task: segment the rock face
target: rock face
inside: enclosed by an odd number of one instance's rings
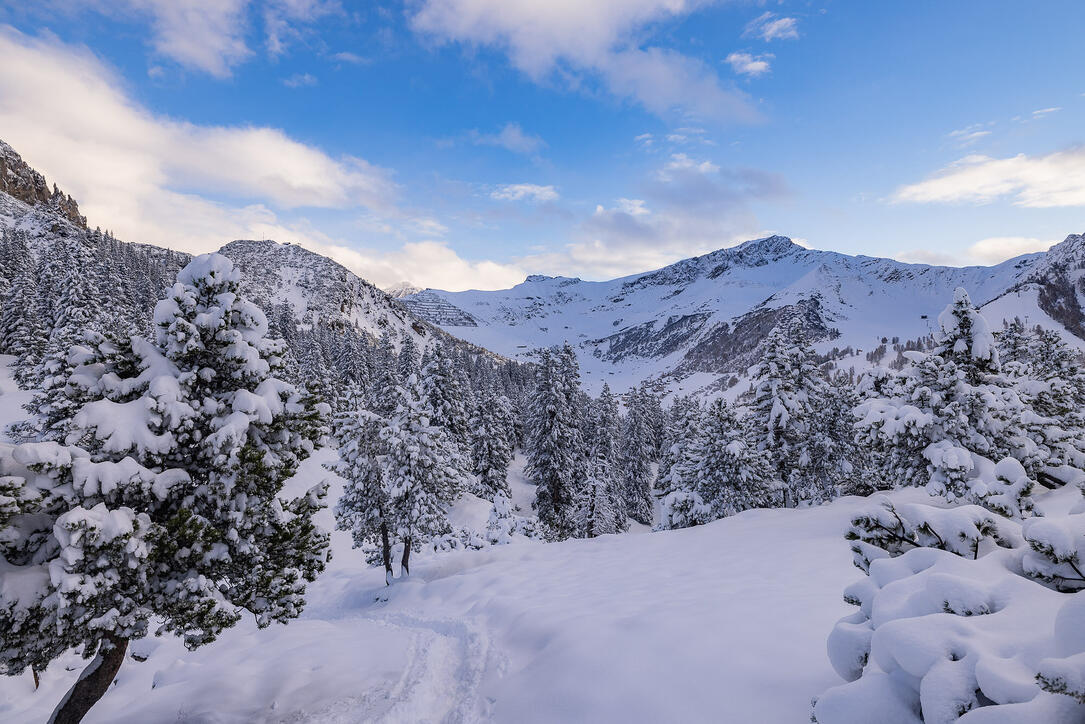
[[[41,207],[51,210],[80,228],[87,228],[85,216],[80,215],[77,202],[70,196],[59,190],[55,184],[50,189],[43,175],[29,166],[11,146],[0,140],[0,191],[30,206]]]

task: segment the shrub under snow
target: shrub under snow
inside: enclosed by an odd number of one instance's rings
[[[912,723],[1079,722],[1085,718],[1085,593],[1062,593],[1085,587],[1085,579],[1077,575],[1079,550],[1085,547],[1085,514],[1029,519],[1022,524],[977,506],[941,508],[923,504],[894,504],[883,498],[876,507],[855,518],[847,537],[852,540],[856,565],[869,575],[846,589],[844,598],[860,610],[838,622],[827,642],[832,667],[849,682],[829,690],[816,701],[813,717],[820,724]]]

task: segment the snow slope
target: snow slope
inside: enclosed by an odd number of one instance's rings
[[[825,638],[837,619],[850,611],[839,593],[858,576],[842,534],[850,516],[864,501],[849,498],[819,509],[753,511],[700,528],[638,536],[614,536],[556,544],[531,543],[419,557],[414,577],[386,589],[380,572],[364,566],[345,533],[333,533],[335,556],[328,571],[311,587],[308,607],[301,621],[260,631],[248,620],[209,646],[188,653],[174,637],[141,641],[132,648],[145,662],[127,659],[116,685],[92,711],[86,722],[180,722],[538,721],[720,721],[798,722],[808,717],[810,699],[838,681],[825,656]],[[0,680],[0,721],[43,721],[85,663],[71,654],[43,674],[41,688],[35,693],[30,675]],[[333,479],[333,500],[342,484],[319,467],[335,455],[326,449],[305,463],[292,485],[300,491],[322,476]]]
[[[1061,330],[1077,347],[1084,345],[1069,320],[1055,321],[1037,296],[1046,290],[1052,299],[1069,300],[1085,266],[1085,239],[1073,236],[1049,252],[1022,256],[992,267],[939,267],[801,248],[786,237],[774,236],[682,261],[653,272],[598,283],[563,277],[532,276],[509,290],[450,292],[429,290],[401,299],[416,313],[458,336],[509,357],[529,358],[534,348],[570,342],[576,347],[589,390],[596,393],[604,380],[620,391],[645,379],[663,378],[670,387],[700,388],[724,376],[743,373],[755,360],[758,344],[782,318],[800,317],[821,352],[849,346],[869,352],[885,337],[916,339],[931,332],[931,324],[958,286],[965,287],[995,325],[1017,316]]]

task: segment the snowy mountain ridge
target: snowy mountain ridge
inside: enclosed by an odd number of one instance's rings
[[[388,331],[396,347],[403,336],[410,336],[419,347],[425,347],[434,339],[446,339],[457,345],[466,344],[413,313],[410,309],[333,260],[293,244],[272,241],[236,240],[219,249],[243,270],[242,289],[271,315],[288,306],[297,324],[304,328],[324,325],[338,332],[364,336],[371,341]],[[104,289],[123,290],[123,295],[156,300],[165,292],[177,270],[191,259],[190,254],[163,249],[154,245],[119,241],[107,233],[88,229],[75,200],[55,188],[50,191],[43,175],[27,164],[11,146],[0,140],[0,232],[18,234],[26,243],[36,264],[41,265],[42,261],[65,246],[76,242],[98,260],[94,274],[101,276],[97,283]],[[135,278],[132,271],[147,265],[168,267],[156,279]],[[138,263],[129,261],[119,268],[102,261],[112,253],[139,259]],[[148,306],[140,313],[149,315]]]
[[[1017,316],[1028,322],[1058,329],[1077,347],[1083,346],[1085,319],[1082,277],[1085,269],[1085,238],[1074,235],[1045,253],[1023,255],[994,266],[941,267],[803,248],[787,237],[775,235],[683,260],[651,272],[600,282],[534,275],[508,290],[450,292],[431,289],[402,298],[402,302],[451,333],[509,356],[529,357],[533,348],[570,341],[576,347],[589,387],[597,388],[604,380],[619,389],[647,380],[658,380],[671,389],[710,390],[733,375],[741,375],[757,359],[760,343],[781,321],[799,318],[821,354],[838,347],[839,366],[865,366],[865,354],[882,344],[882,338],[917,339],[931,332],[931,322],[961,285],[991,314],[994,325]],[[451,305],[474,324],[458,324]],[[440,316],[430,314],[441,299]]]

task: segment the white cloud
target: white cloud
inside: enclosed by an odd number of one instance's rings
[[[694,170],[701,174],[709,174],[717,172],[721,169],[719,166],[707,160],[698,162],[684,153],[677,153],[672,155],[669,161],[657,172],[657,176],[664,180],[671,180],[674,171],[687,171]]]
[[[158,54],[174,61],[183,67],[204,72],[219,78],[229,77],[234,67],[249,57],[252,53],[245,43],[247,0],[59,0],[72,10],[91,10],[115,17],[127,19],[134,15],[147,20],[151,26],[150,44]]]
[[[897,202],[956,202],[985,204],[1007,197],[1017,206],[1043,208],[1085,205],[1085,148],[1073,148],[1040,156],[1019,155],[1002,159],[977,154],[966,156],[923,181],[901,187],[890,198]]]
[[[743,37],[755,36],[767,41],[771,41],[779,39],[797,39],[799,35],[797,26],[798,20],[792,17],[780,17],[771,12],[765,12],[746,25]]]
[[[893,258],[904,263],[932,265],[933,266],[959,266],[963,265],[959,257],[948,253],[922,249],[914,249],[897,253]]]
[[[954,143],[963,148],[973,144],[982,138],[991,134],[989,127],[994,123],[989,123],[972,124],[963,128],[952,131],[947,135]]]
[[[309,87],[317,85],[318,79],[314,76],[308,73],[296,73],[282,80],[283,84],[290,88]]]
[[[1031,113],[1033,119],[1038,119],[1057,112],[1063,109],[1060,107],[1050,107],[1036,110]]]
[[[737,73],[753,77],[758,77],[767,73],[771,70],[770,60],[774,57],[773,54],[766,54],[755,56],[745,52],[733,52],[724,59],[732,68]]]
[[[515,153],[530,155],[539,153],[547,145],[541,137],[525,132],[518,123],[508,122],[497,133],[482,133],[475,129],[468,133],[470,141],[476,145],[500,147]]]
[[[974,261],[985,264],[997,264],[1023,254],[1045,251],[1055,244],[1055,240],[1042,240],[1037,238],[1016,236],[1008,237],[992,237],[981,240],[970,246],[967,251],[967,256]]]
[[[305,25],[332,14],[342,12],[338,0],[267,0],[263,5],[263,16],[267,51],[273,58],[285,53],[289,44],[305,35]]]
[[[541,202],[556,201],[560,196],[552,185],[540,185],[525,183],[518,184],[508,184],[500,186],[491,192],[490,197],[496,200],[513,201],[527,200],[533,202]]]
[[[196,188],[283,207],[389,208],[398,189],[387,171],[352,156],[334,159],[317,149],[294,140],[276,128],[203,126],[156,116],[125,95],[122,82],[88,50],[25,36],[10,28],[0,28],[0,111],[0,125],[7,139],[64,183],[89,210],[107,211],[123,204],[123,198]],[[113,215],[102,212],[101,220],[116,223]]]
[[[749,207],[750,201],[780,197],[788,192],[779,176],[751,169],[722,169],[712,162],[694,159],[684,154],[674,154],[648,178],[643,186],[643,198],[619,198],[610,206],[598,205],[574,233],[574,241],[555,251],[542,252],[520,259],[521,265],[539,273],[576,275],[592,279],[607,279],[660,267],[683,258],[704,253],[764,235]]]
[[[578,85],[587,77],[601,79],[612,94],[636,101],[656,114],[679,108],[706,116],[750,121],[758,115],[742,93],[723,87],[715,74],[700,61],[674,51],[653,47],[642,47],[640,35],[648,25],[685,16],[710,0],[595,0],[591,2],[541,2],[537,0],[424,0],[410,19],[415,30],[443,42],[495,46],[506,51],[514,65],[538,82],[555,75]]]
[[[500,263],[487,260],[465,260],[445,243],[437,241],[422,241],[404,244],[400,249],[388,252],[358,250],[337,244],[305,244],[308,248],[332,258],[379,287],[384,289],[405,279],[416,286],[456,291],[471,289],[504,289],[522,282],[529,272],[516,263]]]
[[[332,59],[341,62],[357,65],[364,65],[369,63],[370,59],[352,52],[345,51],[334,53],[331,57]]]
[[[991,237],[983,239],[969,246],[960,254],[924,249],[915,249],[899,253],[893,258],[908,263],[917,263],[944,266],[995,265],[1025,254],[1046,251],[1057,242],[1053,240],[1043,240],[1031,237],[1010,236],[1008,237]]]

